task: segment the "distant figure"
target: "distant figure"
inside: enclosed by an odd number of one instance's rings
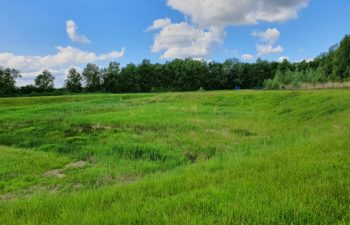
[[[241,90],[241,87],[240,86],[236,86],[234,90]]]

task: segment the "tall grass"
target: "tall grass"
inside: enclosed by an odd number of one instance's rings
[[[8,147],[0,147],[0,224],[252,224],[350,224],[350,113],[349,90],[324,90],[320,91],[275,91],[206,92],[145,95],[90,95],[44,98],[0,99],[0,144]],[[82,167],[67,167],[67,165],[81,160],[87,163]],[[66,176],[62,177],[44,175],[56,170]]]
[[[346,89],[350,88],[350,82],[327,82],[325,83],[319,83],[315,84],[309,83],[304,83],[300,85],[298,89],[308,90],[312,90],[329,89]],[[295,87],[291,86],[287,86],[286,89],[295,89]]]

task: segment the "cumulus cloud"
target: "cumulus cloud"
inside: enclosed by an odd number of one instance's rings
[[[171,20],[168,18],[164,18],[166,19],[159,19],[154,21],[152,26],[149,27],[145,30],[148,31],[156,30],[164,28],[169,25],[171,24]]]
[[[147,31],[161,30],[155,37],[152,51],[156,52],[165,51],[161,58],[179,58],[190,57],[203,58],[209,54],[212,46],[217,42],[222,42],[225,36],[225,28],[229,26],[255,24],[259,22],[282,22],[291,19],[296,18],[300,9],[307,6],[309,0],[234,0],[167,0],[167,5],[172,8],[179,11],[184,14],[186,18],[190,18],[189,22],[173,24],[169,18],[156,20],[154,21],[152,26],[148,27]],[[274,53],[284,51],[281,46],[274,47],[273,45],[278,39],[281,33],[276,29],[270,29],[264,32],[253,32],[253,35],[262,39],[265,44],[257,46],[257,50],[260,50],[260,55]]]
[[[241,55],[241,58],[246,61],[250,61],[254,59],[254,55],[248,54],[245,54]]]
[[[257,54],[260,56],[265,55],[276,53],[280,53],[284,52],[284,50],[282,46],[278,45],[279,46],[274,46],[278,40],[281,34],[279,30],[275,28],[271,28],[264,31],[254,31],[250,34],[254,37],[256,37],[260,39],[260,43],[256,45]]]
[[[266,42],[267,43],[272,44],[276,43],[280,36],[280,31],[278,29],[274,28],[270,29],[266,29],[268,30],[262,32],[260,31],[253,31],[251,35],[254,37],[256,37],[260,38],[262,42]]]
[[[98,62],[109,60],[117,59],[123,57],[125,52],[124,48],[119,51],[112,51],[108,53],[102,54],[97,54],[93,52],[83,51],[79,49],[70,46],[64,47],[60,46],[56,48],[58,52],[56,54],[43,56],[30,56],[16,55],[12,53],[0,53],[0,65],[7,67],[15,68],[20,70],[24,81],[28,81],[36,76],[45,69],[49,69],[52,74],[63,75],[67,68],[73,67],[77,67],[82,64]]]
[[[119,58],[123,56],[125,49],[123,49],[120,51],[113,51],[109,53],[99,55],[93,52],[82,51],[82,50],[70,46],[64,47],[55,47],[58,51],[55,55],[37,56],[27,56],[15,55],[11,53],[0,53],[0,64],[10,67],[29,70],[34,70],[40,68],[53,68],[64,65],[71,64],[78,64],[91,62],[102,61]]]
[[[271,45],[261,45],[257,44],[256,47],[257,51],[259,56],[272,54],[275,53],[280,53],[284,52],[284,51],[283,47],[280,46],[274,47]]]
[[[241,0],[167,0],[167,4],[174,9],[179,11],[192,18],[193,23],[197,24],[202,27],[207,28],[212,26],[221,27],[225,27],[231,25],[242,25],[255,24],[260,21],[265,22],[282,22],[291,19],[296,18],[300,9],[307,6],[309,0]]]
[[[162,59],[166,59],[181,58],[191,57],[197,59],[201,59],[208,55],[213,44],[222,40],[224,35],[224,31],[214,28],[206,30],[199,29],[194,26],[184,22],[180,23],[171,23],[170,19],[162,19],[160,20],[156,20],[149,30],[159,29],[160,31],[154,37],[154,43],[151,48],[152,52],[164,52],[161,56]]]
[[[82,35],[81,35],[77,33],[78,27],[74,21],[72,20],[67,20],[66,23],[66,30],[68,35],[70,39],[74,42],[85,44],[91,43],[91,42],[86,36]]]

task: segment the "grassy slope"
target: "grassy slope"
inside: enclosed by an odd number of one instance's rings
[[[325,91],[281,92],[217,92],[147,95],[90,95],[40,98],[0,99],[0,144],[15,147],[11,148],[6,147],[0,148],[0,196],[4,196],[11,201],[0,201],[0,224],[346,224],[350,223],[350,100],[350,91],[340,90]],[[64,167],[68,162],[74,162],[82,159],[88,163],[87,167],[64,171],[66,176],[62,178],[42,176],[45,171]]]
[[[51,179],[46,179],[42,174],[57,167],[61,167],[70,161],[67,157],[61,157],[55,154],[51,153],[38,152],[23,150],[0,146],[0,163],[1,167],[0,174],[0,189],[4,195],[0,195],[0,199],[5,200],[16,197],[16,195],[11,191],[22,189],[28,193],[35,190],[36,186],[41,187],[41,191],[48,191],[50,188],[55,189],[58,184],[50,183]]]

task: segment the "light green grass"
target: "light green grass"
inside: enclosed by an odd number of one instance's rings
[[[7,146],[0,149],[0,224],[226,224],[350,224],[350,90],[325,90],[320,91],[261,91],[180,93],[158,94],[110,95],[106,94],[34,98],[0,99],[0,145]],[[77,168],[67,168],[68,164],[84,160],[85,166]],[[56,169],[65,177],[48,176],[44,174]]]

